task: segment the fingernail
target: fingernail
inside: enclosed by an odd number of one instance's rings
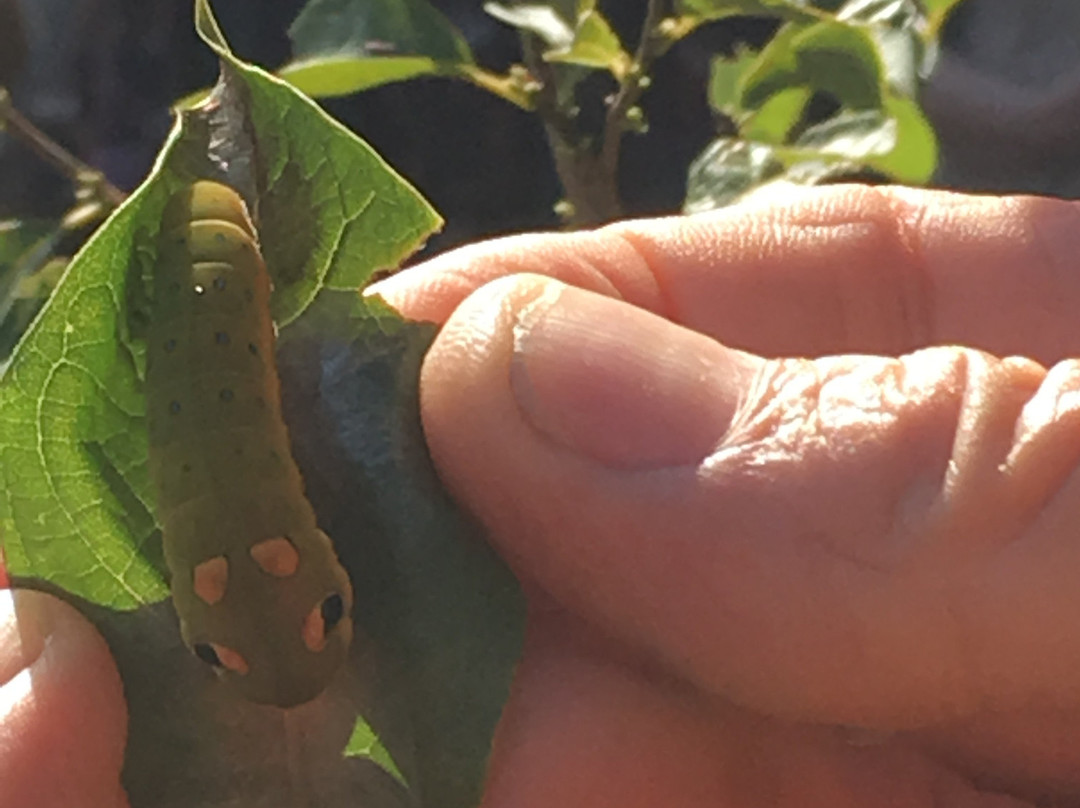
[[[628,304],[550,281],[544,294],[519,310],[514,329],[514,355],[511,367],[511,385],[520,408],[534,428],[559,445],[616,469],[650,469],[696,464],[711,453],[723,437],[738,405],[739,392],[758,360]]]
[[[55,627],[55,615],[51,607],[52,600],[42,593],[25,590],[1,589],[0,594],[0,688],[9,683],[21,672],[32,666],[43,653],[47,640]]]

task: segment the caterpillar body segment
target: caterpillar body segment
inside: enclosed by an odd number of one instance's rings
[[[291,451],[280,405],[280,386],[274,361],[274,330],[269,313],[270,283],[243,200],[232,189],[216,182],[200,181],[178,193],[168,202],[161,227],[148,352],[147,384],[151,474],[154,481],[172,592],[185,643],[233,689],[252,701],[286,707],[310,700],[325,688],[344,659],[351,639],[352,588],[327,536],[319,529]]]

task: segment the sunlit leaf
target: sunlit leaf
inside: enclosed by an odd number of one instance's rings
[[[573,39],[568,47],[550,50],[544,53],[545,60],[608,70],[619,80],[625,75],[631,65],[631,57],[622,47],[617,36],[606,19],[596,10],[589,10],[580,14],[576,22]]]
[[[885,72],[885,81],[894,89],[912,98],[917,93],[920,73],[924,68],[926,58],[925,21],[915,0],[847,0],[837,12],[838,18],[843,21],[863,25],[877,44]]]
[[[812,96],[811,88],[802,86],[795,86],[776,92],[754,112],[746,115],[739,129],[740,136],[751,141],[780,145],[786,143],[791,132],[802,119],[804,111]]]
[[[806,23],[824,19],[824,15],[808,0],[676,0],[675,9],[677,15],[694,20],[699,23],[719,20],[736,16],[756,16],[777,17],[781,19]]]
[[[950,15],[964,0],[919,0],[930,18],[930,31],[931,35],[936,36]]]
[[[371,58],[344,55],[321,56],[288,63],[276,73],[306,95],[319,98],[344,96],[385,84],[439,73],[441,69],[439,63],[426,56],[390,56]]]
[[[278,70],[278,75],[312,97],[332,97],[348,95],[385,84],[430,75],[458,75],[460,68],[474,64],[467,42],[445,17],[425,0],[310,0],[288,31],[293,42],[293,60]]]
[[[930,181],[937,167],[939,151],[937,138],[932,126],[924,115],[916,100],[894,95],[885,99],[885,111],[895,123],[897,145],[893,151],[870,161],[870,165],[900,182],[916,185],[924,184]]]
[[[757,53],[743,48],[732,58],[717,57],[712,60],[707,95],[711,107],[735,120],[741,117],[744,111],[741,105],[741,90],[740,83],[757,59]]]
[[[856,109],[874,108],[881,105],[883,71],[874,41],[864,28],[836,22],[824,22],[806,26],[790,25],[781,30],[762,51],[754,68],[747,75],[743,84],[742,106],[746,108],[757,108],[774,93],[794,85],[808,86],[816,91],[829,93],[843,106]]]
[[[749,191],[781,173],[784,166],[774,155],[772,147],[729,138],[721,138],[709,146],[691,165],[688,178],[687,194],[683,210],[688,214],[712,210],[733,203]]]
[[[484,3],[484,10],[497,19],[518,29],[530,32],[538,36],[550,49],[561,50],[569,49],[574,39],[574,28],[570,21],[571,17],[564,17],[549,3],[526,3],[511,5],[493,2]]]
[[[895,120],[878,110],[844,111],[824,122],[808,128],[796,141],[794,145],[798,149],[849,158],[853,162],[863,161],[871,157],[887,154],[895,148],[897,141],[897,126]]]
[[[447,18],[426,0],[310,0],[289,29],[295,59],[301,60],[332,55],[351,55],[355,57],[410,56],[426,56],[436,61],[472,63],[472,54],[465,39],[452,25]]]
[[[355,725],[345,750],[347,756],[368,758],[386,771],[404,786],[409,787],[404,776],[388,751],[372,728],[364,720],[358,720]]]

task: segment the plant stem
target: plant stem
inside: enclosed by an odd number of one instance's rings
[[[543,123],[555,164],[571,213],[563,216],[565,224],[572,228],[579,228],[602,223],[617,218],[621,212],[614,176],[601,175],[597,156],[578,130],[574,114],[560,105],[556,83],[555,67],[543,59],[539,40],[531,34],[522,37],[525,63],[532,75],[539,81],[540,87],[535,96],[535,108]]]
[[[526,111],[534,111],[534,105],[532,96],[515,83],[511,77],[502,76],[470,64],[456,64],[447,71],[450,75],[460,77],[500,97]]]
[[[116,208],[127,198],[125,193],[107,181],[102,173],[77,158],[53,140],[18,111],[14,106],[7,90],[0,86],[0,130],[6,131],[18,138],[49,163],[70,179],[77,190],[89,186],[94,187],[99,198],[110,207]]]
[[[649,75],[653,62],[667,50],[673,40],[661,33],[660,24],[665,12],[666,0],[648,0],[645,19],[641,31],[641,37],[631,67],[622,81],[606,115],[603,140],[600,156],[600,161],[604,172],[616,177],[622,137],[626,130],[626,121],[629,111],[634,107],[649,84]]]
[[[654,61],[668,49],[674,40],[661,26],[669,0],[648,0],[645,18],[636,52],[626,73],[618,77],[618,87],[605,115],[604,131],[598,148],[593,140],[578,130],[575,112],[567,108],[572,102],[559,99],[555,66],[543,59],[541,42],[536,36],[522,36],[525,64],[541,85],[535,96],[535,108],[543,122],[560,180],[571,212],[563,218],[570,227],[593,226],[611,221],[624,215],[618,190],[618,163],[622,135],[629,129],[628,118],[649,83],[648,73]]]

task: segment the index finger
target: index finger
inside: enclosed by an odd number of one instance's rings
[[[410,317],[441,322],[475,289],[496,278],[519,273],[540,274],[624,300],[731,345],[765,356],[865,353],[896,355],[931,345],[964,344],[999,355],[1026,355],[1048,365],[1080,352],[1080,329],[1076,325],[1080,296],[1080,275],[1073,259],[1080,240],[1080,220],[1075,203],[1047,198],[974,196],[938,191],[849,185],[784,192],[786,196],[696,216],[622,222],[591,232],[513,236],[451,251],[371,287]]]

